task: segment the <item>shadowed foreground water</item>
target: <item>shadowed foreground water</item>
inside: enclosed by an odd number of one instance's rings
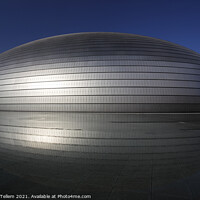
[[[200,114],[118,114],[84,113],[40,112],[0,112],[0,194],[88,194],[92,195],[92,199],[126,199],[163,200],[167,199],[174,200],[200,200],[200,193],[199,189],[200,181]]]

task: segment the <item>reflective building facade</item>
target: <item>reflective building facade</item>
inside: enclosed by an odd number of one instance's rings
[[[140,112],[144,113],[181,112],[195,112],[200,110],[199,101],[199,70],[200,58],[199,54],[180,46],[164,41],[152,38],[137,35],[113,33],[85,33],[81,34],[72,34],[53,37],[36,41],[23,45],[1,54],[1,85],[0,89],[1,95],[0,110],[35,111],[56,111],[79,112]]]
[[[173,43],[153,38],[131,34],[113,33],[81,33],[57,36],[38,40],[12,49],[0,55],[0,138],[1,174],[16,179],[27,189],[27,193],[70,192],[81,194],[91,194],[94,199],[157,199],[172,198],[198,199],[200,195],[192,184],[200,182],[199,174],[200,168],[200,66],[200,55],[189,49]],[[9,182],[2,185],[0,192],[6,191],[12,193],[22,192],[21,187],[13,189]],[[182,189],[174,191],[169,189],[172,184]]]

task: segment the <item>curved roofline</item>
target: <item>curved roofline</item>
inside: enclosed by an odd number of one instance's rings
[[[141,37],[147,38],[163,42],[168,43],[172,44],[170,45],[175,45],[175,46],[183,48],[190,51],[195,54],[199,56],[200,56],[200,54],[197,52],[189,48],[176,43],[170,41],[157,38],[143,35],[136,34],[130,33],[113,32],[80,32],[78,33],[74,33],[62,34],[53,36],[49,36],[44,38],[34,40],[17,46],[5,51],[0,54],[1,55],[17,48],[24,47],[22,46],[30,45],[35,42],[39,42],[43,40],[54,38],[60,37],[63,36],[80,35],[85,34],[102,34],[100,33],[107,34],[114,34],[127,35]]]

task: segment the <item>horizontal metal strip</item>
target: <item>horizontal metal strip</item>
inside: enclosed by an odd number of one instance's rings
[[[196,75],[200,75],[200,68],[198,69],[185,68],[175,67],[154,66],[109,66],[105,67],[105,66],[86,67],[82,67],[64,68],[58,68],[58,65],[57,68],[53,69],[47,69],[37,70],[35,71],[30,69],[30,70],[23,72],[11,73],[13,72],[6,73],[2,73],[1,76],[0,80],[3,80],[15,78],[20,78],[24,77],[52,75],[71,74],[84,74],[103,73],[152,73],[156,73],[175,74],[179,74]]]
[[[29,62],[27,62],[18,64],[16,63],[12,65],[5,66],[1,66],[0,71],[4,73],[5,70],[9,70],[11,72],[16,72],[20,69],[23,71],[27,71],[27,67],[30,70],[42,69],[46,69],[45,65],[48,65],[48,69],[54,68],[58,68],[79,67],[84,67],[111,66],[133,66],[137,65],[150,66],[165,66],[193,68],[199,69],[199,64],[195,64],[178,62],[160,61],[145,61],[125,60],[121,60],[113,61],[115,60],[109,61],[110,60],[103,61],[105,60],[99,61],[85,61],[79,62],[81,61],[75,62],[62,62],[59,60],[58,62],[54,63],[48,61],[43,61],[43,63],[33,62],[35,63]]]
[[[200,95],[183,95],[185,94],[179,95],[151,95],[153,94],[147,95],[142,95],[144,94],[139,95],[133,94],[135,95],[113,95],[109,94],[107,95],[68,95],[50,96],[44,97],[46,96],[30,97],[25,96],[19,97],[1,97],[0,100],[0,104],[7,104],[12,103],[16,104],[31,103],[35,104],[39,103],[48,104],[64,103],[77,104],[110,104],[117,104],[121,105],[126,104],[145,104],[149,105],[152,103],[160,103],[164,104],[168,103],[170,104],[174,103],[178,105],[186,103],[186,104],[190,104],[194,103],[199,104]]]
[[[86,62],[105,62],[103,63],[110,62],[118,62],[118,63],[123,61],[124,62],[152,62],[150,61],[157,62],[172,62],[183,63],[187,63],[197,65],[199,65],[199,62],[193,62],[188,59],[182,60],[184,59],[172,59],[168,58],[168,59],[158,57],[154,58],[145,58],[137,59],[132,57],[126,57],[120,58],[120,56],[116,56],[115,58],[110,56],[99,57],[101,56],[93,58],[94,57],[85,58],[87,57],[72,59],[63,58],[61,59],[53,59],[45,60],[31,61],[30,59],[26,62],[17,62],[12,64],[12,63],[4,65],[3,64],[0,66],[3,70],[3,68],[8,69],[9,64],[10,65],[14,65],[17,69],[18,64],[20,67],[24,65],[26,66],[31,65],[39,65],[46,64],[65,63]]]
[[[45,82],[66,81],[81,81],[85,80],[89,81],[100,80],[160,80],[167,81],[165,80],[180,81],[193,81],[200,82],[200,79],[199,75],[176,74],[156,73],[94,73],[92,74],[64,74],[60,75],[40,76],[36,76],[25,78],[18,78],[2,80],[0,81],[0,85],[17,84],[25,84],[30,83]]]
[[[1,63],[1,67],[4,66],[15,64],[21,64],[27,62],[32,62],[33,65],[34,61],[36,63],[40,63],[46,61],[50,61],[50,63],[60,62],[64,62],[91,61],[108,61],[125,60],[144,61],[166,61],[183,62],[187,62],[195,64],[199,64],[200,62],[200,60],[189,59],[185,58],[180,58],[168,56],[146,56],[122,55],[106,55],[104,56],[81,56],[75,57],[77,56],[65,58],[67,57],[66,56],[58,58],[52,58],[52,56],[49,56],[49,58],[43,58],[43,57],[35,59],[30,59],[32,58],[26,59],[20,59],[20,61],[18,63],[17,61],[13,62],[9,62]]]
[[[127,48],[139,50],[148,50],[170,51],[174,51],[182,53],[191,55],[191,54],[195,55],[195,52],[189,49],[185,48],[181,46],[171,45],[172,44],[168,45],[166,43],[150,42],[144,42],[143,40],[131,42],[129,41],[124,42],[115,40],[117,41],[111,41],[92,43],[92,41],[88,42],[77,42],[69,41],[64,44],[62,43],[57,42],[56,44],[47,44],[47,43],[43,45],[40,44],[33,47],[33,46],[26,47],[22,46],[20,47],[20,51],[17,50],[19,49],[13,49],[9,51],[10,55],[15,56],[23,54],[24,55],[32,54],[37,51],[41,53],[47,50],[49,51],[56,52],[64,50],[72,50],[74,51],[79,50],[83,50],[90,49],[88,50],[101,49],[122,49]],[[3,58],[6,58],[6,54],[7,52],[3,53]]]
[[[170,49],[154,48],[150,48],[146,47],[146,48],[126,47],[117,48],[117,47],[112,48],[106,47],[102,48],[97,46],[98,47],[94,48],[87,49],[87,46],[83,49],[80,48],[74,49],[65,48],[65,49],[60,48],[58,53],[58,51],[54,49],[46,49],[42,51],[41,50],[37,50],[31,51],[31,53],[26,52],[18,54],[17,56],[12,55],[11,59],[9,60],[16,60],[22,58],[33,58],[49,56],[49,55],[56,56],[60,56],[65,55],[69,56],[78,55],[84,56],[85,55],[102,55],[102,53],[105,55],[113,55],[117,54],[128,55],[152,55],[156,56],[159,55],[166,56],[173,55],[172,57],[176,55],[181,58],[181,57],[198,59],[199,57],[195,54],[190,53],[190,54],[183,52],[178,51],[174,49],[168,50]],[[8,58],[1,58],[2,62],[6,62]]]
[[[141,48],[145,48],[149,47],[151,49],[157,48],[173,50],[186,52],[191,53],[195,52],[191,50],[182,46],[174,44],[174,43],[159,42],[158,40],[154,41],[148,41],[143,38],[138,40],[126,40],[120,41],[120,39],[115,40],[111,40],[114,38],[108,38],[110,39],[106,41],[104,40],[98,41],[100,40],[91,40],[87,41],[81,40],[77,40],[75,41],[70,39],[70,40],[63,42],[59,42],[57,39],[56,43],[52,43],[50,40],[47,42],[41,43],[37,43],[37,41],[36,40],[32,46],[28,42],[25,47],[24,45],[20,46],[20,51],[18,51],[19,47],[17,48],[13,48],[13,49],[9,51],[14,55],[17,53],[22,52],[28,52],[37,49],[41,51],[51,48],[53,51],[53,49],[58,50],[64,48],[74,49],[87,48],[95,48],[99,47],[104,48],[111,48],[109,47],[118,48],[130,47]]]
[[[184,101],[180,102],[165,102],[161,101],[155,102],[157,101],[151,102],[143,102],[145,103],[139,102],[116,102],[112,101],[104,102],[95,102],[97,103],[92,102],[88,102],[88,101],[84,103],[84,102],[79,103],[77,102],[68,102],[64,103],[52,102],[42,101],[44,102],[29,101],[28,99],[27,103],[21,101],[18,102],[16,101],[12,103],[7,103],[9,102],[3,103],[1,101],[0,105],[2,105],[2,106],[7,104],[12,105],[16,105],[21,106],[29,104],[33,106],[40,106],[36,104],[40,104],[42,106],[64,106],[68,106],[72,105],[78,108],[77,106],[81,106],[86,107],[91,106],[98,106],[103,108],[103,106],[109,106],[113,105],[114,107],[119,106],[123,107],[130,106],[141,106],[141,107],[145,106],[149,107],[154,106],[156,106],[156,104],[159,104],[159,106],[166,106],[164,107],[171,106],[175,106],[173,105],[184,107],[182,108],[186,107],[185,108],[189,106],[200,106],[199,104],[199,100],[198,102],[187,102],[185,103]],[[63,101],[62,99],[59,101]],[[21,98],[24,99],[24,98],[25,97]],[[38,97],[37,99],[39,99]],[[10,100],[12,100],[11,98]],[[34,100],[36,100],[35,98]],[[174,113],[176,113],[175,111]]]
[[[87,67],[89,66],[81,67],[70,67],[64,68],[60,64],[61,68],[60,69],[58,64],[55,69],[46,69],[44,68],[40,70],[35,70],[31,69],[27,71],[23,72],[12,73],[7,70],[10,73],[2,73],[1,76],[2,74],[1,80],[5,78],[20,77],[34,75],[34,76],[38,75],[46,75],[63,74],[61,73],[70,74],[74,74],[95,73],[130,73],[143,73],[141,72],[151,73],[155,72],[156,73],[164,73],[185,74],[200,74],[200,68],[198,69],[170,66],[154,66],[148,65],[150,66],[145,66],[141,65],[141,66],[136,65],[130,66],[101,66]],[[47,65],[42,66],[46,68]],[[12,77],[10,76],[8,75],[12,75]]]
[[[153,73],[151,72],[160,73],[166,73],[164,72],[171,73],[180,74],[180,70],[181,70],[181,74],[191,74],[189,75],[196,74],[200,74],[200,67],[199,69],[195,68],[177,67],[171,66],[137,66],[139,65],[131,66],[104,66],[86,67],[88,66],[82,67],[71,67],[63,68],[63,66],[62,65],[60,69],[58,64],[55,68],[49,69],[45,69],[46,66],[44,64],[44,68],[39,70],[30,69],[25,71],[17,72],[10,72],[13,70],[3,70],[4,73],[0,73],[2,75],[1,76],[0,80],[4,80],[16,78],[25,78],[35,76],[53,75],[66,74],[73,74],[94,73],[111,73],[116,72],[121,73],[128,72],[135,73],[142,72]]]
[[[196,84],[192,85],[190,82],[186,84],[177,84],[175,87],[172,82],[172,84],[164,85],[159,87],[155,86],[156,84],[155,82],[151,85],[147,83],[140,86],[138,85],[132,86],[123,84],[119,86],[107,85],[109,86],[102,86],[103,84],[98,86],[94,86],[86,84],[79,85],[81,86],[74,84],[68,85],[61,82],[60,84],[57,82],[56,81],[54,85],[52,83],[52,86],[45,82],[44,83],[40,84],[42,83],[35,84],[21,85],[16,84],[15,86],[13,83],[13,86],[11,85],[0,87],[0,95],[6,94],[11,95],[15,94],[15,92],[23,92],[30,91],[28,92],[34,91],[38,91],[42,90],[44,95],[50,88],[52,90],[50,91],[57,90],[61,90],[67,89],[65,90],[72,89],[82,89],[80,88],[89,89],[114,89],[127,89],[132,88],[130,89],[136,88],[134,89],[138,88],[149,89],[147,88],[154,89],[163,89],[161,88],[168,89],[172,88],[175,89],[196,89],[194,90],[200,89],[200,84],[199,86]],[[160,84],[160,82],[157,82],[157,84]]]
[[[42,81],[26,82],[5,84],[0,85],[1,88],[6,88],[13,87],[13,89],[15,84],[18,89],[18,87],[25,88],[28,86],[35,85],[45,86],[45,84],[48,85],[52,85],[52,87],[56,87],[57,83],[59,86],[59,83],[64,85],[69,86],[80,88],[80,86],[88,87],[89,86],[95,86],[94,88],[96,88],[95,83],[99,83],[100,88],[104,86],[111,86],[110,83],[113,83],[113,86],[120,87],[124,85],[124,87],[137,86],[137,85],[144,86],[149,85],[150,87],[151,83],[153,88],[157,82],[157,86],[163,84],[163,88],[172,88],[170,87],[176,88],[180,88],[175,86],[187,86],[184,88],[190,88],[190,85],[192,85],[191,87],[195,88],[199,88],[200,79],[199,81],[191,80],[181,80],[167,79],[169,80],[163,79],[83,79],[79,80],[58,80]],[[165,82],[166,85],[164,85]]]
[[[113,53],[117,52],[138,53],[146,53],[144,54],[154,53],[175,54],[185,56],[191,56],[199,58],[198,54],[195,52],[185,50],[180,48],[178,49],[175,47],[170,48],[170,47],[154,45],[153,43],[150,45],[146,45],[141,43],[137,44],[128,44],[130,43],[122,44],[114,44],[111,46],[105,43],[103,44],[98,44],[92,45],[94,44],[82,45],[77,45],[75,44],[71,45],[65,44],[67,45],[61,45],[61,44],[54,46],[40,45],[40,47],[35,48],[31,48],[31,47],[26,49],[22,48],[18,51],[15,49],[11,49],[9,53],[14,59],[18,58],[21,56],[26,57],[30,55],[34,55],[32,56],[35,57],[39,55],[43,55],[43,56],[51,54],[71,54],[80,53],[78,54],[91,53],[93,52],[98,53],[104,52]],[[2,56],[2,60],[5,61],[7,57],[5,54],[9,52],[5,52]]]
[[[200,97],[200,89],[198,88],[193,89],[189,88],[158,88],[134,87],[135,88],[130,87],[118,88],[119,87],[107,88],[109,87],[101,88],[65,88],[61,89],[59,88],[53,89],[50,85],[49,89],[38,89],[34,90],[16,91],[0,92],[0,94],[1,102],[3,98],[4,99],[23,97],[25,98],[32,97],[53,97],[57,96],[61,97],[70,96],[189,96],[192,98],[194,96]]]
[[[45,59],[50,58],[52,59],[57,58],[68,57],[87,56],[93,56],[112,55],[131,55],[138,56],[136,55],[143,56],[162,56],[166,57],[179,58],[195,60],[199,60],[200,58],[195,54],[177,53],[177,51],[151,51],[147,51],[147,49],[144,51],[136,50],[132,48],[133,49],[128,50],[124,48],[125,49],[115,49],[111,51],[107,49],[92,51],[91,50],[87,51],[88,50],[80,51],[73,51],[75,52],[64,50],[59,50],[59,53],[55,51],[48,51],[48,50],[41,52],[39,51],[33,52],[30,54],[19,54],[18,56],[14,57],[14,56],[7,58],[3,59],[1,56],[1,63],[6,65],[6,64],[14,62],[18,62],[19,60],[23,61],[24,60],[30,59],[41,60],[36,58],[41,58]]]
[[[24,55],[25,54],[20,55],[17,57],[10,57],[10,59],[1,59],[1,64],[7,64],[16,62],[20,61],[33,60],[49,59],[66,58],[94,56],[108,56],[108,55],[112,56],[116,55],[121,56],[125,55],[126,56],[149,56],[160,57],[160,56],[168,58],[183,59],[188,59],[192,61],[200,61],[200,57],[194,54],[192,55],[182,54],[175,52],[177,51],[172,52],[168,52],[156,51],[158,52],[152,51],[142,51],[134,50],[134,47],[130,50],[126,50],[125,48],[121,49],[115,49],[111,51],[105,48],[106,49],[100,50],[96,50],[90,51],[92,50],[86,51],[87,50],[82,51],[78,51],[74,52],[65,50],[66,51],[59,51],[59,53],[47,50],[45,52],[41,52],[37,51],[30,54]]]
[[[47,51],[56,52],[61,51],[61,52],[65,50],[68,51],[78,51],[76,50],[84,51],[88,49],[90,51],[99,49],[102,50],[106,49],[110,50],[121,49],[126,49],[140,51],[144,51],[142,50],[149,51],[159,51],[174,52],[183,54],[188,55],[196,55],[194,51],[192,51],[189,49],[184,48],[181,46],[178,47],[173,45],[159,44],[157,42],[151,42],[147,43],[141,40],[137,42],[121,42],[117,41],[113,42],[105,42],[107,43],[101,42],[96,43],[98,44],[86,43],[78,43],[78,44],[73,42],[64,44],[62,43],[58,43],[55,45],[49,45],[47,44],[38,46],[38,47],[29,46],[28,48],[20,47],[20,51],[17,51],[17,49],[13,49],[9,51],[10,52],[8,53],[14,57],[21,55],[27,56],[26,55],[34,54],[37,52],[42,53]],[[9,52],[5,52],[4,54],[3,52],[2,58],[6,59],[7,57],[7,53]]]
[[[84,114],[94,113],[98,114],[101,113],[103,114],[118,113],[162,113],[198,113],[200,112],[200,104],[189,104],[191,103],[183,104],[178,104],[180,103],[174,104],[163,104],[159,103],[145,104],[122,104],[124,103],[118,104],[109,103],[105,104],[95,104],[89,103],[83,104],[77,103],[43,103],[40,102],[36,103],[8,103],[0,104],[0,110],[3,111],[7,111],[40,112],[57,112],[80,113],[86,113]]]

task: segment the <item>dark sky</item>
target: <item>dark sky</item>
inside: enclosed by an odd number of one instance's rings
[[[61,34],[81,32],[123,32],[144,35],[159,38],[180,44],[196,51],[200,53],[200,1],[196,0],[136,0],[138,1],[130,0],[0,0],[0,53],[9,49],[27,42],[42,38]]]

